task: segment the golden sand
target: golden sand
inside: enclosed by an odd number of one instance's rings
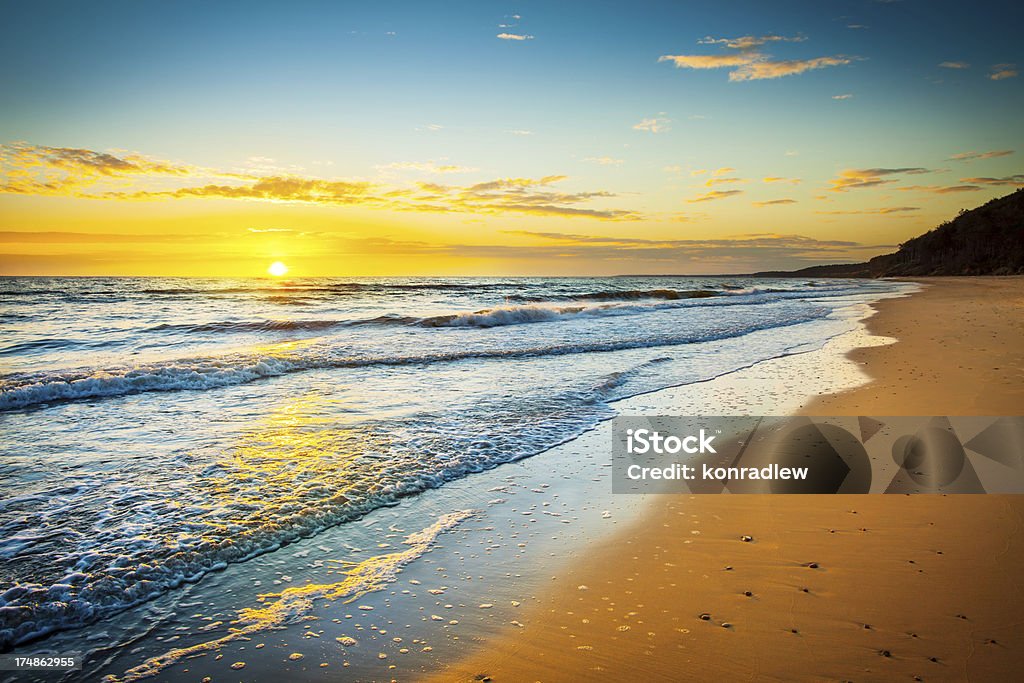
[[[1024,496],[768,496],[708,495],[659,497],[646,517],[616,537],[582,551],[543,600],[512,627],[437,675],[439,680],[492,680],[496,681],[641,680],[1012,680],[1024,672]],[[930,279],[922,292],[911,297],[880,302],[867,324],[872,333],[898,338],[897,344],[855,350],[851,356],[873,380],[864,387],[814,400],[804,412],[823,415],[1020,415],[1024,400],[1024,278]]]

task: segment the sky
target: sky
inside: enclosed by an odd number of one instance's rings
[[[995,197],[1024,186],[1024,40],[1024,4],[1010,2],[910,0],[603,2],[141,2],[6,3],[0,63],[0,274],[259,276],[276,260],[287,264],[290,276],[703,274],[736,273],[865,260]]]

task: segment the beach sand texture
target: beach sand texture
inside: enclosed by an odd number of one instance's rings
[[[438,674],[438,680],[545,681],[590,680],[1012,680],[1024,673],[1024,499],[1018,496],[707,496],[660,496],[640,522],[579,554],[530,613],[498,637],[479,642],[476,651]],[[812,400],[802,413],[825,415],[1020,415],[1024,402],[1024,278],[930,279],[920,294],[876,303],[878,313],[866,322],[871,333],[898,338],[897,344],[857,349],[849,355],[873,380],[866,386]]]

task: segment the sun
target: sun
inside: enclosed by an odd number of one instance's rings
[[[268,267],[267,272],[271,275],[276,277],[280,277],[286,275],[289,270],[287,266],[282,262],[280,261],[276,261]]]

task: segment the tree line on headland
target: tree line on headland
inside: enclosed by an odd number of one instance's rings
[[[1006,196],[992,200],[977,208],[961,211],[958,216],[921,235],[902,243],[896,252],[875,257],[864,263],[822,265],[791,271],[774,271],[755,273],[759,277],[859,277],[981,275],[1003,275],[1024,274],[1024,187]]]

